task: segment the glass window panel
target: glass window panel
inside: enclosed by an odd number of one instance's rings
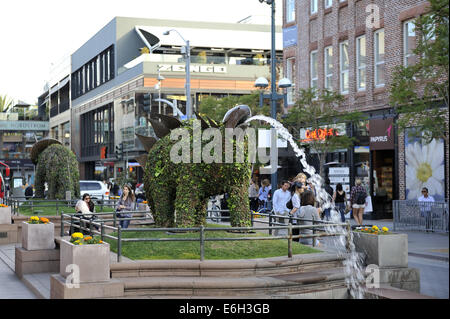
[[[341,70],[340,75],[340,87],[341,93],[347,93],[349,89],[349,66],[348,47],[348,43],[347,41],[340,43],[340,66]]]
[[[377,85],[381,85],[385,83],[384,74],[384,64],[380,64],[376,66],[376,72],[377,76],[376,79],[376,83]]]
[[[383,86],[385,82],[385,78],[384,71],[385,71],[384,64],[384,56],[385,52],[384,41],[384,31],[383,29],[378,31],[375,34],[375,85],[378,86]]]
[[[413,51],[416,47],[416,41],[415,26],[413,20],[406,22],[405,21],[403,30],[404,32],[403,37],[404,35],[403,43],[404,41],[404,65],[407,66],[413,65],[415,62],[415,56],[413,52]]]
[[[376,41],[375,48],[376,46],[375,58],[376,62],[384,61],[385,48],[384,47],[384,30],[376,33],[375,40]]]
[[[324,57],[325,81],[325,88],[331,90],[332,90],[332,83],[333,67],[333,63],[332,59],[333,53],[332,47],[328,47],[326,48],[325,49]]]
[[[364,68],[360,68],[362,69],[358,69],[358,89],[362,90],[366,88],[366,69]]]
[[[311,9],[311,14],[317,13],[318,5],[318,0],[310,0],[311,2],[310,1]]]
[[[295,0],[286,0],[286,22],[290,22],[295,21]]]
[[[332,0],[324,0],[325,2],[325,8],[331,7],[332,5]]]
[[[311,64],[310,69],[311,67],[311,87],[317,87],[317,51],[313,51],[315,52],[311,52],[311,56],[310,60]]]

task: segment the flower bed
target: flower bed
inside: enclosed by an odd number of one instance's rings
[[[361,228],[363,229],[356,229],[353,233],[353,241],[355,245],[355,250],[364,253],[366,257],[366,265],[374,264],[380,267],[408,267],[408,241],[407,234],[392,233],[387,229],[380,229],[372,227],[371,229]]]
[[[371,227],[356,227],[355,231],[358,232],[373,234],[378,235],[382,235],[393,234],[391,233],[390,233],[388,228],[386,227],[382,227],[380,230],[378,226],[374,225]]]
[[[66,278],[72,274],[72,278],[78,276],[78,283],[97,282],[108,281],[110,278],[110,248],[109,244],[102,241],[98,238],[80,233],[74,233],[69,240],[63,239],[61,241],[60,247],[61,251],[60,266],[60,274]]]

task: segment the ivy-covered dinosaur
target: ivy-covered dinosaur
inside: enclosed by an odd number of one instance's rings
[[[37,198],[44,198],[45,183],[47,183],[48,189],[47,199],[64,199],[66,195],[66,191],[70,191],[73,198],[80,198],[79,176],[78,163],[75,156],[71,150],[63,146],[58,140],[50,139],[43,139],[33,145],[31,153],[31,159],[36,166],[35,186]]]
[[[230,221],[232,226],[250,226],[250,216],[248,196],[248,188],[250,180],[251,168],[247,155],[248,150],[244,147],[244,161],[239,163],[233,159],[233,163],[206,163],[202,160],[196,163],[193,162],[194,145],[193,141],[194,121],[200,121],[202,131],[209,128],[216,128],[221,134],[223,153],[225,146],[225,128],[231,128],[242,127],[244,122],[251,114],[249,107],[244,105],[240,105],[228,111],[222,122],[218,124],[207,117],[203,118],[197,113],[197,120],[189,120],[181,122],[172,116],[156,115],[161,121],[150,119],[152,126],[158,139],[151,137],[137,135],[148,153],[137,159],[144,168],[144,188],[156,225],[164,227],[175,227],[186,228],[205,224],[207,203],[210,196],[226,193],[229,193],[228,204],[230,212]],[[189,149],[191,162],[174,163],[171,159],[171,150],[179,140],[172,140],[170,136],[172,131],[179,128],[186,129],[190,137]],[[202,147],[209,143],[201,140]],[[233,138],[233,148],[237,147],[236,142]]]

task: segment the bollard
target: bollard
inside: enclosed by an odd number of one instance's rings
[[[73,215],[71,215],[70,218],[71,218],[70,227],[70,234],[73,234]]]
[[[118,235],[117,239],[118,237],[117,252],[117,261],[120,262],[121,262],[121,253],[122,249],[121,236],[121,227],[120,225],[117,227],[118,231]]]
[[[200,227],[200,260],[203,261],[204,259],[204,227],[202,224]]]
[[[291,258],[292,258],[292,225],[293,224],[289,223],[288,228],[288,257]]]
[[[101,240],[104,241],[105,230],[104,229],[104,221],[102,221],[101,224]]]
[[[312,247],[315,247],[316,245],[316,241],[315,237],[312,237]],[[312,234],[315,235],[315,227],[312,227]],[[315,225],[315,221],[313,220],[312,222],[312,226],[314,226]]]
[[[251,211],[251,227],[254,227],[254,213],[255,212]]]
[[[269,214],[269,227],[271,227],[273,226],[272,223],[272,216],[273,212],[271,211]],[[269,231],[269,235],[272,235],[272,229],[270,228]]]
[[[60,215],[59,214],[59,204],[58,206],[59,200],[56,200],[56,216]]]
[[[64,235],[64,216],[62,213],[61,218],[61,231],[60,233],[62,238]]]

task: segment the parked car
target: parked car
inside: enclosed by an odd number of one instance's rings
[[[102,181],[90,180],[82,180],[78,183],[80,183],[80,194],[81,196],[86,193],[88,193],[92,199],[109,199],[109,195],[110,195],[109,191],[107,187]]]

